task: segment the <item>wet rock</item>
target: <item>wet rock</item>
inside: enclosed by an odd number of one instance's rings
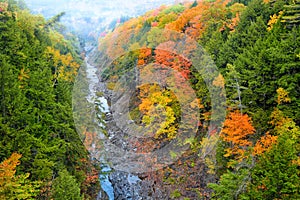
[[[101,189],[99,193],[98,192],[97,200],[109,200],[109,198],[107,194]]]
[[[149,182],[141,180],[138,176],[129,173],[118,171],[114,171],[116,172],[111,173],[109,177],[110,180],[113,186],[114,190],[115,199],[118,200],[150,200],[155,199],[151,196],[153,193],[152,184]]]

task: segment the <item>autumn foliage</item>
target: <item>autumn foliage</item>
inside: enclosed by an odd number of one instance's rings
[[[245,154],[246,151],[249,146],[253,146],[251,141],[249,141],[249,136],[253,135],[255,133],[255,129],[251,123],[251,118],[246,114],[242,114],[238,111],[230,112],[224,123],[224,126],[221,132],[221,136],[224,141],[229,142],[230,146],[226,149],[226,153],[225,156],[227,157],[231,156],[235,156],[239,159],[240,159],[244,158]]]
[[[186,191],[202,184],[198,180],[185,175],[193,170],[199,171],[199,162],[205,162],[210,171],[200,170],[216,175],[215,180],[220,180],[221,189],[213,188],[216,193],[221,192],[215,199],[223,199],[225,194],[232,193],[226,199],[244,199],[240,194],[248,192],[257,177],[265,177],[265,181],[275,178],[267,184],[260,182],[252,188],[253,191],[260,190],[267,193],[269,188],[274,185],[274,179],[281,180],[272,170],[278,168],[289,167],[293,163],[300,163],[291,145],[291,159],[286,159],[288,164],[282,165],[284,158],[278,161],[273,155],[280,156],[290,156],[279,154],[282,149],[289,150],[282,141],[288,132],[292,144],[298,143],[299,131],[295,124],[299,123],[299,113],[297,109],[299,92],[295,86],[299,81],[291,75],[297,75],[296,67],[300,56],[297,46],[299,42],[297,34],[300,30],[296,29],[291,32],[281,26],[282,11],[280,4],[286,3],[277,1],[266,5],[258,1],[237,1],[218,0],[214,1],[196,1],[192,4],[180,4],[168,7],[165,6],[148,12],[143,16],[129,20],[117,28],[105,38],[100,40],[100,51],[114,61],[121,55],[122,61],[113,63],[114,67],[107,71],[112,73],[109,81],[115,82],[119,80],[118,72],[128,70],[130,65],[136,67],[135,74],[146,74],[150,76],[156,70],[160,72],[157,77],[162,76],[173,70],[179,72],[172,83],[177,87],[184,81],[178,77],[182,77],[193,86],[199,100],[200,115],[199,130],[195,138],[190,138],[185,142],[192,145],[195,154],[201,147],[213,156],[206,156],[203,161],[192,162],[196,155],[191,156],[191,159],[184,158],[182,171],[176,170],[182,164],[180,160],[175,164],[171,166],[172,170],[165,169],[158,175],[151,178],[162,184],[168,184],[176,192],[168,194],[173,198],[177,197],[184,199]],[[136,106],[134,113],[142,127],[153,127],[151,140],[133,138],[130,142],[137,152],[150,152],[161,147],[156,142],[169,142],[176,138],[177,124],[178,113],[176,109],[174,98],[164,87],[169,85],[162,81],[164,84],[142,86],[138,88]],[[221,74],[212,78],[210,83],[217,88],[226,88],[226,94],[228,102],[238,102],[242,111],[234,111],[230,110],[218,138],[220,127],[216,127],[210,135],[210,141],[202,138],[211,118],[209,92],[201,80],[201,76],[195,72],[195,64],[183,57],[196,49],[184,43],[184,52],[175,52],[182,43],[178,45],[174,40],[172,33],[186,36],[210,52]],[[227,77],[224,68],[229,65],[234,66]],[[261,173],[270,159],[270,171]],[[275,195],[264,198],[255,195],[253,199],[275,199]],[[126,52],[134,50],[134,56],[123,56]],[[212,139],[219,145],[217,150],[212,148]],[[255,178],[255,165],[260,166]],[[191,107],[197,106],[198,102],[192,102]],[[191,188],[183,183],[193,183]],[[176,94],[179,100],[185,97]],[[274,99],[278,104],[274,110]],[[147,68],[151,63],[154,68]],[[290,99],[287,90],[292,94]],[[194,196],[190,199],[201,199]],[[148,163],[155,162],[155,158]],[[191,173],[192,177],[197,173]],[[204,179],[208,178],[207,173]]]
[[[210,23],[215,22],[220,23],[218,22],[224,23],[225,26],[229,26],[232,31],[238,23],[239,19],[239,14],[241,10],[238,10],[238,12],[233,12],[234,16],[232,19],[228,19],[226,15],[231,12],[232,12],[231,8],[226,6],[230,2],[227,0],[218,0],[213,2],[203,1],[199,1],[197,6],[186,10],[174,21],[166,25],[166,29],[174,30],[179,32],[183,32],[193,38],[197,38],[201,36],[206,30],[209,27]],[[233,6],[234,8],[237,6]]]
[[[168,51],[163,50],[159,49],[156,49],[155,52],[155,62],[165,67],[169,67],[180,72],[183,77],[187,79],[190,73],[190,67],[192,66],[191,62],[187,60],[182,57]]]
[[[258,140],[253,149],[253,153],[251,154],[256,155],[261,155],[265,152],[271,149],[273,145],[274,144],[276,143],[278,136],[274,136],[269,134],[268,132],[266,135],[261,137],[259,141]]]
[[[65,55],[60,53],[60,51],[52,47],[47,47],[47,49],[46,54],[49,60],[49,62],[53,62],[53,69],[54,67],[53,76],[54,82],[58,79],[59,79],[71,82],[75,80],[74,79],[80,66],[74,59],[70,53],[69,53]]]
[[[139,106],[139,109],[143,115],[142,122],[149,126],[155,127],[155,123],[158,123],[158,127],[154,134],[154,137],[157,138],[165,136],[169,139],[173,139],[176,135],[177,126],[176,123],[176,115],[172,106],[172,105],[176,99],[175,95],[165,90],[161,90],[159,86],[155,84],[151,86],[145,85],[142,87],[140,87],[140,96],[141,102]]]
[[[37,193],[37,188],[36,184],[33,184],[28,181],[29,174],[17,175],[16,174],[16,167],[21,164],[19,159],[23,156],[22,155],[17,153],[13,153],[12,155],[1,163],[0,164],[0,199],[26,199],[34,197]]]

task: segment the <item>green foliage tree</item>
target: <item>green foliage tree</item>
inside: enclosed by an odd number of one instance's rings
[[[76,181],[79,185],[84,184],[85,179],[91,166],[87,162],[83,162],[82,159],[88,160],[87,153],[75,129],[72,114],[72,108],[71,95],[74,77],[81,62],[80,57],[69,42],[60,34],[53,29],[49,30],[45,30],[44,26],[46,21],[43,17],[30,14],[28,11],[19,9],[17,5],[16,1],[4,1],[0,0],[0,99],[0,132],[1,136],[0,143],[0,161],[4,160],[14,152],[18,152],[22,153],[21,163],[17,170],[17,174],[28,178],[32,181],[40,181],[42,188],[37,198],[45,199],[49,198],[49,192],[48,187],[54,175],[66,167],[72,175],[76,177]],[[55,59],[59,61],[61,77],[55,77],[54,68],[53,64]],[[53,56],[51,58],[46,50],[50,48],[58,54],[59,60]],[[54,78],[58,79],[53,86]],[[30,173],[29,177],[25,176]]]
[[[278,143],[274,145],[272,149],[261,156],[252,171],[252,179],[250,184],[248,190],[245,195],[251,199],[300,199],[300,182],[299,175],[300,177],[299,168],[299,156],[298,156],[300,140],[299,139],[300,134],[299,127],[296,126],[294,122],[290,121],[278,129],[277,134],[279,134]]]
[[[244,199],[242,193],[245,189],[250,177],[249,174],[249,169],[245,168],[243,168],[233,172],[232,171],[228,171],[222,175],[220,179],[219,184],[211,183],[208,186],[214,190],[213,194],[212,195],[212,199],[225,200],[230,200],[234,199],[235,200],[240,199]]]
[[[298,0],[294,0],[296,1],[290,1],[290,4],[288,5],[284,5],[285,13],[283,17],[282,18],[282,22],[286,24],[287,28],[291,29],[291,28],[299,26],[300,22],[300,1]]]
[[[232,161],[223,156],[227,146],[223,142],[219,142],[219,148],[216,150],[219,162],[214,169],[220,183],[209,185],[214,190],[213,199],[299,199],[299,127],[300,119],[299,62],[300,56],[299,1],[234,0],[226,7],[224,1],[206,2],[195,1],[187,6],[181,4],[170,7],[162,7],[154,11],[148,12],[145,16],[130,20],[115,30],[120,37],[116,41],[112,39],[113,33],[106,40],[102,40],[107,53],[111,57],[148,45],[153,48],[170,39],[170,35],[165,37],[163,28],[168,27],[174,30],[183,32],[195,38],[199,38],[199,43],[206,48],[225,77],[219,76],[214,77],[213,85],[221,87],[226,82],[227,99],[237,101],[237,107],[252,117],[255,130],[251,135],[246,137],[245,159]],[[13,188],[5,189],[9,198],[31,198],[28,192],[32,187],[23,188],[24,183],[31,183],[37,180],[41,181],[42,193],[36,198],[49,199],[51,180],[55,178],[52,191],[55,199],[81,199],[80,186],[86,189],[86,183],[95,180],[96,175],[91,176],[87,172],[90,167],[87,163],[87,154],[74,128],[71,106],[71,94],[74,78],[81,62],[78,53],[57,29],[63,30],[58,24],[63,12],[46,21],[43,17],[33,15],[26,11],[22,1],[0,0],[0,149],[0,160],[4,162],[14,152],[22,153],[21,163],[15,175],[11,176],[12,183],[21,182],[17,188],[18,192],[12,193]],[[152,116],[149,108],[159,103],[164,104],[167,120],[158,136],[167,135],[171,139],[176,136],[175,132],[177,119],[180,114],[179,107],[169,91],[157,91],[155,95],[140,99],[143,113]],[[200,112],[199,127],[203,126],[192,143],[195,148],[201,141],[200,136],[204,131],[210,119],[210,95],[201,74],[191,66],[186,74],[200,101]],[[124,55],[120,60],[113,62],[111,68],[103,74],[105,80],[116,82],[118,78],[114,71],[125,72],[137,64],[145,64],[153,58],[142,55],[142,51],[137,51],[130,55]],[[191,184],[199,184],[191,179],[195,174],[191,168],[196,171],[200,165],[194,148],[184,162],[193,161],[189,169]],[[262,135],[267,137],[258,145],[260,154],[252,155],[251,164],[245,163],[255,143]],[[281,95],[289,94],[289,100],[278,104],[274,112],[277,88],[282,88]],[[233,123],[227,135],[235,134],[240,137],[240,133],[232,131],[238,126]],[[161,63],[167,60],[176,61],[172,54],[161,58]],[[264,146],[268,142],[272,144],[273,139],[279,137],[274,147]],[[183,198],[187,192],[185,187],[177,190]],[[234,2],[244,3],[246,7]],[[228,163],[232,164],[226,172]],[[8,185],[0,181],[3,187]],[[158,55],[151,50],[150,54]],[[173,164],[175,169],[180,165]],[[147,122],[146,116],[142,121]],[[152,122],[149,116],[148,123]],[[88,126],[81,129],[87,130]]]
[[[52,190],[53,193],[51,197],[57,200],[81,200],[83,199],[80,193],[80,189],[79,185],[76,180],[75,177],[71,176],[67,170],[63,170],[59,172],[59,176],[53,181]]]

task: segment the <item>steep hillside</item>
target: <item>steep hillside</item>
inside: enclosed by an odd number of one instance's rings
[[[103,146],[105,152],[116,169],[138,174],[146,185],[152,185],[147,190],[153,199],[284,199],[299,199],[299,97],[300,93],[299,89],[299,44],[298,1],[268,1],[254,0],[241,3],[218,0],[180,4],[169,7],[163,6],[140,17],[129,20],[99,41],[99,47],[92,60],[99,68],[99,77],[106,85],[105,96],[111,101],[112,123],[115,128],[109,129],[106,141],[114,146]],[[185,118],[185,109],[196,110],[197,114],[191,116],[190,121]],[[123,154],[122,160],[115,157],[115,146],[121,152],[134,152]],[[194,93],[197,98],[194,102],[188,100]],[[185,145],[189,145],[189,149],[180,149]],[[175,145],[177,150],[166,148]],[[196,133],[192,126],[196,123]],[[151,165],[151,169],[146,168]]]
[[[78,50],[62,35],[53,28],[58,22],[59,16],[46,20],[40,16],[31,15],[29,11],[20,9],[18,2],[1,0],[0,5],[0,114],[0,162],[0,199],[80,199],[82,195],[86,198],[95,198],[99,190],[98,173],[89,160],[88,154],[83,145],[75,129],[72,114],[71,96],[72,88],[78,69],[82,63]]]

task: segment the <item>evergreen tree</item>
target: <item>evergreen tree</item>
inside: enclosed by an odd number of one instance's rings
[[[68,172],[67,170],[63,170],[59,172],[59,176],[53,181],[52,190],[53,191],[52,198],[56,199],[57,200],[81,200],[83,199],[81,195],[80,194],[80,188],[77,182],[76,181],[75,177],[71,176]]]
[[[81,61],[70,43],[67,42],[62,35],[53,30],[44,30],[45,19],[40,16],[31,15],[28,11],[18,9],[16,1],[4,1],[0,0],[0,107],[0,146],[2,150],[0,152],[0,162],[15,152],[22,153],[21,163],[17,170],[17,174],[26,174],[30,173],[30,180],[35,181],[41,181],[41,193],[38,198],[49,198],[48,188],[49,184],[57,172],[67,168],[76,178],[77,185],[81,185],[84,181],[91,166],[81,160],[87,160],[87,153],[75,129],[72,116],[71,95],[74,77]],[[60,77],[53,71],[55,59],[59,61]],[[53,56],[49,57],[48,48],[51,48],[58,52],[58,57]],[[53,83],[55,79],[55,86]]]
[[[274,145],[271,150],[260,157],[256,165],[252,171],[252,180],[250,185],[246,194],[250,199],[300,199],[300,182],[299,175],[300,177],[298,166],[299,168],[299,156],[297,155],[299,151],[299,138],[300,134],[299,127],[295,126],[295,122],[289,121],[291,122],[286,123],[278,130],[277,134],[280,134],[278,138],[278,143]]]

